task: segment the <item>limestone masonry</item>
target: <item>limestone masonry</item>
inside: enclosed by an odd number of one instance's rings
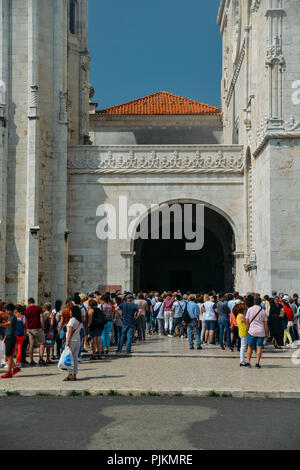
[[[275,289],[289,293],[299,291],[300,281],[300,0],[221,0],[217,19],[223,39],[222,107],[207,114],[205,105],[164,92],[145,97],[115,111],[96,111],[89,79],[88,18],[88,0],[0,0],[0,299],[22,302],[32,295],[39,301],[65,299],[69,292],[113,286],[128,290],[136,288],[172,288],[175,280],[188,279],[192,287],[207,288],[214,278],[218,288],[237,289],[242,293],[253,290],[266,294]],[[202,203],[206,206],[205,220],[207,243],[204,251],[192,258],[171,243],[167,249],[141,240],[99,240],[96,231],[98,221],[97,208],[104,203],[118,206],[120,196],[127,196],[129,205],[138,203],[146,205],[179,202]],[[157,107],[165,107],[168,99],[169,112],[157,111]],[[207,272],[206,277],[198,277],[197,271]]]

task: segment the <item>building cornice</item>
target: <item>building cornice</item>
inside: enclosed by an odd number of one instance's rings
[[[253,153],[253,155],[256,159],[268,143],[272,140],[289,140],[300,139],[300,131],[287,131],[283,130],[279,131],[270,130],[272,131],[267,131],[264,137],[261,141],[256,149]]]

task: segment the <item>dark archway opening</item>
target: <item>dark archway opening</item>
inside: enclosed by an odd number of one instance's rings
[[[160,291],[181,289],[182,291],[207,292],[213,289],[219,292],[224,290],[228,292],[234,289],[234,256],[235,244],[233,231],[227,220],[217,212],[209,208],[205,208],[205,224],[204,247],[198,251],[186,251],[186,239],[176,240],[173,236],[174,222],[171,217],[171,240],[158,239],[136,240],[134,250],[136,254],[134,261],[134,289],[146,291],[156,290]],[[148,221],[150,228],[150,215]]]

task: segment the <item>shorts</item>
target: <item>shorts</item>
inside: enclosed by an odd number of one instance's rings
[[[216,328],[216,322],[215,320],[211,321],[213,320],[206,320],[205,323],[205,330],[212,331],[214,331]]]
[[[5,355],[8,357],[12,357],[13,355],[16,343],[16,337],[14,336],[10,337],[6,337],[5,342]]]
[[[248,346],[253,347],[262,347],[264,343],[265,337],[255,337],[249,334],[248,335]]]
[[[44,345],[45,343],[45,335],[42,329],[31,329],[33,330],[28,330],[29,343],[30,345],[34,345],[35,338],[37,341],[39,346],[40,345]]]
[[[102,336],[103,330],[94,330],[96,331],[92,331],[91,330],[90,335],[91,338],[100,337]]]

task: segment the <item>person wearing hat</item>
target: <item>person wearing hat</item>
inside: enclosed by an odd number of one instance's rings
[[[134,302],[134,298],[132,294],[128,294],[126,297],[126,302],[122,303],[118,306],[116,310],[120,316],[123,326],[120,340],[117,352],[120,353],[122,352],[124,342],[127,336],[126,351],[128,354],[131,353],[131,347],[135,329],[136,325],[136,320],[142,316],[143,312]]]

